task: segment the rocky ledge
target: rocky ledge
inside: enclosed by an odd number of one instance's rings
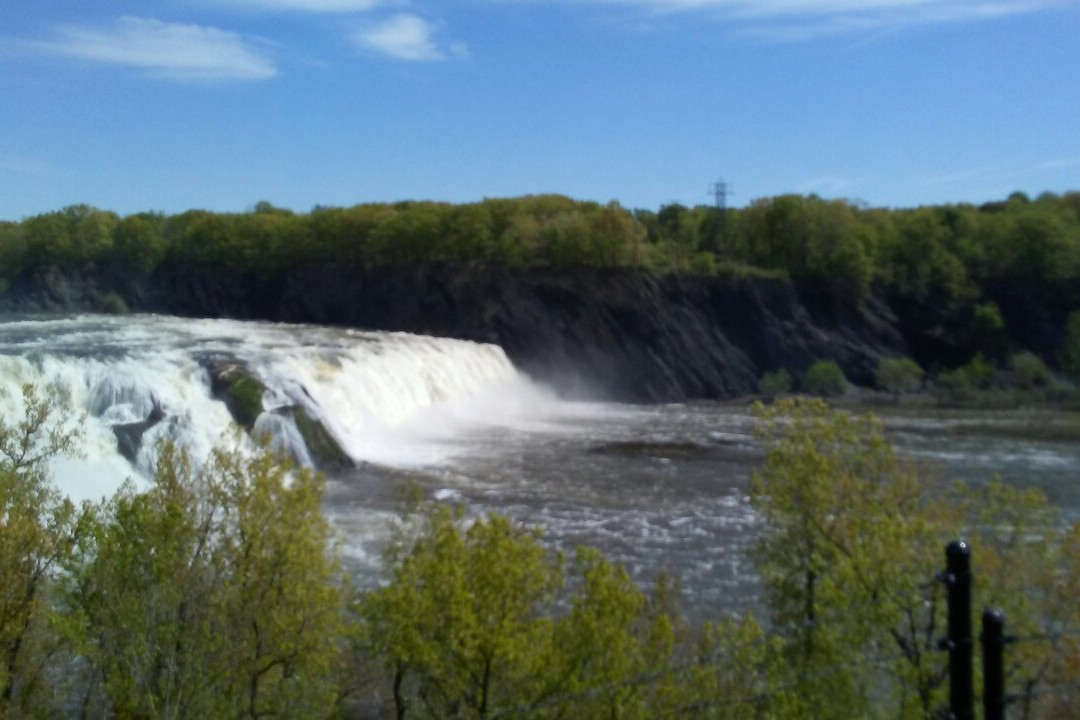
[[[663,402],[732,397],[755,392],[762,373],[783,367],[798,373],[818,359],[835,359],[853,382],[868,384],[880,356],[910,354],[889,308],[874,300],[851,305],[808,293],[781,279],[658,275],[628,270],[551,270],[472,266],[419,265],[357,271],[337,266],[296,268],[272,278],[179,268],[162,269],[149,276],[87,268],[75,273],[52,271],[16,279],[0,298],[0,312],[96,312],[119,304],[134,312],[317,323],[444,336],[499,344],[520,369],[568,394],[628,401]]]

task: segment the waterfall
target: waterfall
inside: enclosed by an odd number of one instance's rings
[[[64,392],[69,411],[84,414],[84,459],[62,459],[52,468],[60,486],[74,498],[98,498],[110,492],[125,477],[147,476],[157,442],[167,438],[186,446],[196,460],[207,457],[212,448],[239,435],[226,404],[213,396],[209,368],[222,363],[236,364],[265,388],[253,433],[269,435],[272,446],[309,466],[314,461],[294,416],[300,412],[319,424],[353,462],[371,461],[399,465],[422,464],[438,457],[437,445],[417,441],[435,431],[443,436],[458,415],[445,411],[465,403],[517,397],[522,404],[541,392],[515,370],[501,349],[494,345],[397,333],[380,333],[313,326],[152,316],[84,316],[51,318],[15,318],[0,322],[0,410],[5,418],[19,417],[21,384],[54,385]]]

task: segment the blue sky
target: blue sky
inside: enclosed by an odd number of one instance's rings
[[[1080,189],[1080,0],[138,0],[6,0],[0,4],[0,218],[13,220],[80,201],[124,213],[152,209],[175,213],[192,207],[241,212],[263,199],[304,212],[314,206],[408,199],[463,201],[544,191],[650,209],[668,202],[704,203],[710,183],[722,177],[734,186],[736,203],[787,192],[809,192],[891,206],[995,199],[1011,192]]]

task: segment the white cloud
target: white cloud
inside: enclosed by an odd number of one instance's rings
[[[230,4],[235,6],[262,10],[281,11],[292,11],[318,13],[345,13],[363,11],[371,9],[377,5],[377,0],[225,0]]]
[[[1050,160],[1040,163],[1032,168],[1033,171],[1044,171],[1066,169],[1080,166],[1080,157],[1064,157],[1058,159]]]
[[[454,43],[444,49],[435,40],[435,26],[419,16],[407,13],[401,13],[355,33],[352,39],[358,46],[381,53],[396,59],[416,62],[445,60],[450,56],[462,56],[467,54],[467,47],[460,43]]]
[[[152,19],[123,17],[106,27],[63,26],[59,30],[56,40],[33,44],[39,50],[97,62],[140,68],[150,75],[175,80],[259,80],[274,76],[277,68],[269,59],[257,52],[238,34],[212,27],[188,24],[168,23]]]
[[[941,0],[577,0],[599,4],[633,4],[660,11],[675,11],[708,8],[720,9],[741,17],[783,17],[806,16],[869,15],[887,13],[901,13],[913,18],[936,19],[958,17],[982,17],[1036,10],[1053,6],[1076,4],[1074,0]]]
[[[40,176],[51,176],[56,174],[56,170],[51,164],[38,160],[22,157],[0,157],[0,171],[6,171],[23,175]]]
[[[501,2],[536,2],[587,5],[598,7],[626,6],[639,8],[651,13],[668,15],[693,11],[709,12],[733,23],[745,34],[774,40],[797,41],[829,36],[884,32],[908,26],[975,21],[1080,5],[1080,0],[495,0]]]
[[[852,186],[852,182],[847,179],[835,176],[823,176],[807,180],[796,188],[797,192],[801,194],[816,194],[828,196],[836,196],[844,194]]]

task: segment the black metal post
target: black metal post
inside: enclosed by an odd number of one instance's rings
[[[970,548],[965,542],[957,540],[946,546],[947,570],[945,580],[947,585],[949,670],[950,682],[950,708],[953,720],[974,720],[973,647],[972,638]]]
[[[1006,641],[1004,634],[1005,615],[1002,611],[987,608],[982,615],[982,643],[984,688],[983,692],[984,720],[1004,720],[1006,704],[1004,666],[1004,648]]]

